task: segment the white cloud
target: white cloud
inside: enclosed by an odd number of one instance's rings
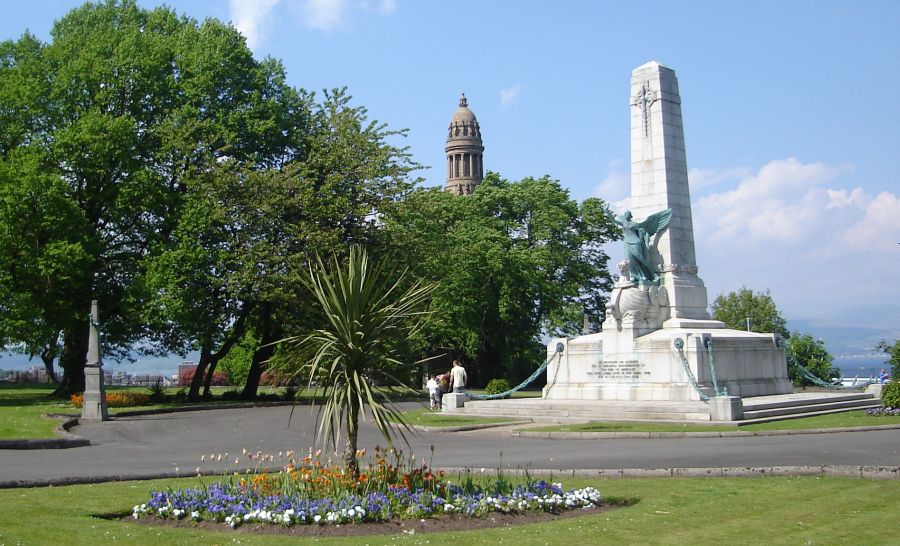
[[[385,17],[397,11],[397,0],[377,0],[373,2],[369,0],[229,0],[230,16],[234,25],[246,38],[250,48],[254,49],[264,43],[277,19],[273,13],[281,6],[286,6],[293,19],[307,28],[327,32],[348,27],[352,13],[377,14]]]
[[[610,206],[614,212],[619,213],[623,212],[629,207],[630,199],[630,172],[625,168],[629,167],[623,159],[613,159],[607,166],[607,176],[595,188],[595,195],[606,201]]]
[[[690,169],[688,175],[692,192],[701,189],[717,186],[725,183],[725,182],[741,180],[749,176],[752,171],[744,167],[734,167],[720,170],[712,169],[702,169],[696,168]]]
[[[703,173],[707,180],[720,180],[705,192],[694,191],[693,215],[698,266],[713,298],[716,294],[736,290],[743,284],[756,290],[770,289],[778,305],[790,316],[817,316],[821,313],[883,299],[896,291],[891,286],[900,273],[900,194],[889,191],[872,192],[850,179],[853,166],[807,163],[792,158],[772,161],[755,172],[748,170],[744,177],[736,177],[733,172],[710,170]]]
[[[501,108],[505,108],[512,103],[517,99],[523,87],[519,84],[515,84],[511,86],[500,90],[499,94],[500,100],[500,104]]]
[[[302,5],[301,10],[304,19],[304,23],[308,28],[325,31],[331,31],[346,25],[348,4],[347,0],[305,0]]]
[[[821,163],[803,163],[794,158],[772,161],[761,168],[758,173],[746,177],[740,181],[735,189],[706,195],[698,200],[697,204],[700,220],[699,224],[707,230],[709,238],[714,241],[727,239],[758,243],[776,240],[790,242],[799,242],[811,232],[817,229],[818,220],[831,200],[821,185],[851,170],[848,165],[831,166]],[[707,173],[707,179],[725,178],[714,173]]]
[[[867,200],[866,193],[860,188],[855,188],[849,192],[843,189],[839,190],[825,190],[830,200],[825,209],[842,208],[848,206],[864,204]]]
[[[396,0],[383,0],[379,3],[378,10],[382,15],[388,15],[392,14],[396,11],[397,7]]]
[[[230,17],[236,29],[244,35],[247,40],[248,47],[254,49],[264,41],[269,30],[271,12],[281,0],[230,0]]]
[[[860,188],[856,188],[851,194],[860,195],[859,199],[853,204],[862,210],[862,217],[855,223],[841,233],[832,248],[839,246],[851,253],[863,253],[894,252],[900,262],[900,252],[897,244],[900,239],[900,196],[884,191],[878,194],[872,199],[864,198],[864,193]]]

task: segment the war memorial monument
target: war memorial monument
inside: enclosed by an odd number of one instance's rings
[[[777,334],[734,330],[709,317],[707,292],[696,260],[688,175],[678,82],[674,70],[652,61],[633,70],[630,91],[631,125],[631,186],[630,209],[615,219],[624,232],[625,261],[618,263],[620,275],[611,294],[601,332],[568,339],[551,339],[547,351],[546,385],[540,399],[498,400],[447,400],[443,409],[481,415],[504,415],[551,419],[555,417],[585,420],[608,419],[644,419],[736,422],[748,418],[835,410],[870,395],[792,394],[783,341]]]

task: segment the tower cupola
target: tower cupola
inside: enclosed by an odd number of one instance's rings
[[[483,179],[483,155],[484,147],[482,141],[480,127],[474,113],[469,109],[466,97],[463,93],[459,100],[459,106],[451,118],[445,149],[447,161],[447,176],[446,189],[458,195],[467,195],[473,193],[474,189]]]

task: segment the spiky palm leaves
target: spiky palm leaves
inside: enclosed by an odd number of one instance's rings
[[[324,400],[319,409],[318,439],[335,447],[339,444],[342,430],[347,434],[344,458],[347,469],[353,475],[358,474],[357,443],[359,420],[367,406],[374,423],[389,445],[393,445],[393,434],[397,431],[405,441],[404,429],[409,431],[409,426],[386,392],[373,385],[373,379],[384,378],[401,385],[393,371],[405,368],[395,349],[396,345],[413,335],[422,325],[427,314],[426,307],[434,285],[410,280],[406,272],[396,275],[372,263],[364,249],[354,246],[343,262],[334,257],[326,263],[319,257],[310,265],[303,282],[314,299],[322,327],[309,334],[283,340],[285,352],[278,366],[296,376],[309,377],[310,385],[324,392]]]

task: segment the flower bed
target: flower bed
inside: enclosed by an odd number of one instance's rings
[[[107,392],[106,397],[107,407],[131,407],[144,406],[152,404],[152,395],[148,393],[142,393],[127,391],[119,392]],[[73,394],[70,398],[71,403],[77,408],[83,407],[83,394]]]
[[[148,503],[134,506],[132,514],[135,519],[150,516],[166,519],[223,522],[234,528],[249,522],[287,526],[310,524],[339,524],[389,521],[396,518],[426,518],[449,514],[482,517],[491,513],[522,514],[529,512],[559,513],[566,510],[599,506],[602,500],[600,493],[592,487],[565,491],[561,484],[532,479],[526,475],[518,484],[499,473],[495,475],[469,472],[460,476],[456,484],[442,472],[432,473],[424,463],[415,468],[413,459],[401,462],[399,452],[389,451],[398,464],[388,462],[386,452],[376,451],[375,460],[364,467],[355,480],[339,467],[320,463],[319,453],[295,461],[292,452],[284,455],[289,461],[280,472],[233,476],[226,481],[185,489],[153,492]],[[250,453],[250,459],[274,462],[274,457]]]

